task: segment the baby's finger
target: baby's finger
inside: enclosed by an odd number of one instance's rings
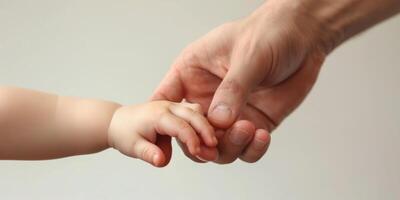
[[[184,154],[193,161],[196,162],[200,163],[204,163],[207,161],[204,161],[191,154],[188,149],[187,146],[178,140],[177,141],[177,142],[181,148]],[[198,153],[201,154],[203,153]]]
[[[176,137],[177,138],[188,146],[189,149],[191,154],[196,155],[200,152],[200,141],[196,133],[190,125],[184,120],[172,114],[168,113],[166,113],[161,117],[156,126],[156,130],[159,134],[164,135],[168,135],[172,137]]]
[[[165,161],[165,156],[161,149],[154,144],[148,141],[143,138],[138,138],[134,145],[133,149],[130,156],[135,157],[133,158],[138,158],[153,165],[157,167],[161,167]]]
[[[204,115],[205,113],[205,112],[202,108],[200,104],[194,103],[190,103],[186,101],[184,101],[181,103],[180,104],[191,109]]]
[[[175,115],[190,123],[190,124],[202,138],[204,142],[207,146],[214,147],[216,146],[218,142],[216,137],[215,136],[215,132],[213,128],[209,123],[207,119],[200,113],[187,107],[178,104],[170,106],[170,111]]]
[[[191,155],[188,150],[185,144],[181,143],[178,139],[177,142],[180,146],[185,155],[192,160],[199,163],[204,163],[209,161],[213,161],[217,159],[218,157],[218,151],[215,147],[211,148],[203,145],[200,146],[201,150],[199,154],[195,156]]]

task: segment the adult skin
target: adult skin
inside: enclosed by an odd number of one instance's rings
[[[178,102],[184,100],[201,104],[213,125],[219,129],[219,147],[212,152],[219,155],[213,162],[223,164],[232,162],[239,158],[247,162],[255,162],[263,156],[270,143],[270,134],[295,108],[299,106],[314,84],[318,75],[319,70],[326,56],[339,45],[353,36],[382,21],[394,15],[400,11],[400,0],[270,0],[265,3],[246,18],[224,24],[218,27],[185,48],[175,61],[167,74],[154,93],[153,100],[162,99]],[[170,138],[165,137],[158,141],[167,151],[171,149]],[[195,161],[202,162],[199,158],[190,156],[186,148],[182,147],[187,156]],[[208,155],[201,160],[210,160],[217,155]]]

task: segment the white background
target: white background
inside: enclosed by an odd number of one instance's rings
[[[400,17],[395,17],[344,44],[328,57],[316,86],[303,105],[291,115],[273,135],[270,151],[258,163],[248,164],[238,161],[230,165],[197,164],[184,157],[179,148],[175,148],[173,159],[170,165],[163,169],[156,169],[140,161],[125,157],[114,150],[108,150],[97,154],[49,161],[26,162],[20,161],[0,161],[0,199],[191,199],[195,200],[214,199],[305,199],[357,199],[364,200],[381,199],[390,200],[400,199],[400,60]],[[145,102],[182,48],[214,27],[224,22],[245,16],[261,4],[261,0],[240,0],[170,1],[120,0],[116,1],[84,0],[67,1],[53,0],[0,0],[0,85],[13,85],[67,95],[106,99],[128,104]]]

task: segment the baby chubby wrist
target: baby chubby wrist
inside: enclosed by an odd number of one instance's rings
[[[112,110],[110,119],[107,127],[106,134],[107,144],[107,148],[114,148],[114,142],[112,136],[112,132],[111,130],[113,126],[113,123],[115,123],[115,118],[119,109],[120,109],[124,106],[120,104],[114,104]]]

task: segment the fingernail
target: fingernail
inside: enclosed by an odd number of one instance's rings
[[[266,146],[268,142],[268,136],[267,134],[269,133],[265,133],[261,131],[257,131],[255,136],[254,143],[254,148],[258,150],[264,150],[264,149]]]
[[[203,158],[199,156],[196,156],[196,158],[204,162],[209,162]]]
[[[254,141],[254,148],[258,150],[262,150],[264,149],[266,145],[266,141],[259,139],[256,138]]]
[[[158,165],[157,160],[158,162],[158,157],[160,157],[156,154],[155,154],[152,156],[152,160],[153,164],[157,166]]]
[[[249,137],[249,134],[246,133],[242,131],[232,131],[229,137],[231,142],[236,145],[242,145],[246,143]]]
[[[232,112],[230,108],[225,104],[219,104],[213,109],[212,114],[216,119],[217,117],[219,121],[220,120],[225,121],[230,119]]]
[[[217,150],[216,158],[213,160],[216,161],[219,159],[219,152]]]

